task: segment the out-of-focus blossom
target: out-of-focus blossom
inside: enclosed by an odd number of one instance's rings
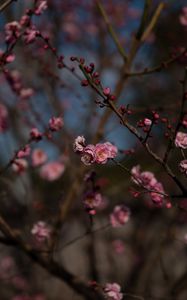
[[[122,254],[124,251],[125,247],[124,246],[124,242],[122,240],[116,239],[118,240],[114,240],[112,243],[114,249],[117,254]]]
[[[49,181],[53,181],[56,180],[64,173],[65,167],[63,163],[56,161],[52,161],[54,162],[50,162],[41,167],[40,172],[40,176],[44,179]]]
[[[20,31],[21,27],[19,23],[16,21],[12,21],[14,22],[7,23],[5,26],[5,36],[6,36],[5,38],[6,42],[11,43],[15,42],[16,40],[20,35]]]
[[[175,143],[176,147],[182,148],[183,149],[187,149],[187,134],[182,132],[178,132],[175,139]]]
[[[104,288],[104,294],[106,299],[109,300],[121,300],[123,298],[123,294],[121,292],[121,288],[119,284],[115,283],[107,283]]]
[[[24,148],[18,151],[16,157],[18,158],[22,158],[26,157],[30,155],[31,150],[29,145],[26,145]]]
[[[20,98],[24,100],[29,98],[34,94],[34,90],[31,88],[24,88],[20,89],[20,94],[19,92]]]
[[[146,126],[150,126],[152,123],[152,121],[150,119],[146,118],[143,120],[144,125]]]
[[[187,160],[182,160],[179,165],[180,170],[181,172],[186,174],[187,176]]]
[[[24,38],[23,38],[26,44],[29,44],[35,41],[36,37],[39,33],[38,29],[37,31],[35,27],[29,27],[31,28],[27,28],[24,33]]]
[[[111,215],[110,216],[110,222],[113,227],[119,227],[124,225],[129,221],[130,217],[130,212],[129,208],[128,208],[124,205],[118,205],[116,206],[115,206],[113,211]]]
[[[36,15],[41,15],[47,8],[47,1],[43,0],[39,0],[41,1],[38,1],[38,5],[34,12]]]
[[[25,159],[19,158],[17,160],[16,158],[12,164],[12,168],[14,172],[20,174],[24,172],[28,167],[28,163]]]
[[[46,162],[47,158],[47,154],[41,149],[38,148],[38,149],[33,150],[32,155],[32,165],[35,167],[39,166]]]
[[[64,123],[63,124],[63,119],[60,117],[52,117],[49,121],[49,128],[53,131],[58,131],[62,128]]]
[[[33,227],[31,231],[32,235],[34,235],[34,237],[35,237],[37,241],[42,242],[43,242],[49,239],[51,234],[51,230],[52,231],[50,226],[44,222],[42,221],[38,221],[37,223],[33,225]]]
[[[96,193],[92,192],[90,192],[86,194],[84,198],[84,203],[85,207],[89,214],[94,215],[96,214],[96,209],[100,207],[101,206],[102,206],[103,199],[101,194],[97,192]]]
[[[33,140],[37,141],[41,139],[42,137],[42,132],[41,134],[37,128],[32,128],[30,132],[30,136]]]
[[[182,12],[179,17],[179,18],[181,25],[186,26],[187,26],[187,6],[185,6],[184,8],[183,6]]]
[[[83,152],[83,151],[85,147],[85,140],[84,136],[78,136],[75,140],[73,145],[74,151],[79,153]]]

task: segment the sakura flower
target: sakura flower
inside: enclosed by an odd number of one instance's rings
[[[41,15],[44,11],[45,10],[47,9],[47,1],[43,0],[40,0],[39,3],[38,7],[35,9],[34,13],[37,15]]]
[[[39,32],[39,31],[34,28],[36,27],[30,27],[29,29],[28,27],[24,33],[24,40],[26,44],[29,44],[35,41],[36,37]]]
[[[43,150],[38,148],[39,149],[35,149],[32,153],[32,164],[35,168],[36,167],[46,162],[47,158],[47,156],[45,152]]]
[[[99,193],[90,192],[86,194],[84,199],[84,203],[85,207],[89,214],[94,215],[96,214],[96,208],[100,207],[102,205],[103,199],[101,194]]]
[[[113,227],[119,227],[125,224],[129,221],[130,216],[130,212],[129,208],[128,208],[124,205],[116,205],[111,215],[110,216],[110,222]]]
[[[152,123],[152,121],[150,119],[146,118],[143,120],[144,125],[146,126],[150,126]]]
[[[183,149],[187,149],[187,134],[182,132],[178,132],[175,139],[175,143],[176,147],[182,148]]]
[[[187,6],[185,7],[183,7],[181,15],[180,14],[179,18],[181,25],[186,26],[187,26]]]
[[[108,87],[107,87],[103,89],[103,93],[105,96],[109,96],[111,92],[110,88]]]
[[[91,145],[87,145],[84,149],[84,150],[81,155],[81,160],[85,165],[89,165],[95,162],[95,146],[90,144]]]
[[[104,288],[105,299],[106,298],[108,300],[121,300],[123,298],[123,294],[121,292],[121,288],[119,284],[115,283],[107,283]]]
[[[179,165],[180,170],[183,174],[184,172],[186,176],[187,174],[187,160],[182,160]]]
[[[52,117],[49,121],[49,128],[53,131],[58,131],[62,128],[64,123],[63,124],[63,119],[60,117]]]
[[[42,132],[41,134],[37,128],[32,128],[30,132],[30,135],[31,139],[35,140],[36,141],[40,140],[42,137]]]
[[[107,146],[109,153],[108,158],[115,158],[117,154],[118,150],[117,147],[109,142],[104,143],[105,146]]]
[[[44,241],[49,239],[51,234],[51,227],[44,222],[42,221],[40,221],[35,224],[34,225],[31,231],[31,233],[35,236],[36,240],[40,242],[44,242]]]
[[[30,155],[31,150],[29,145],[26,145],[26,146],[17,152],[16,157],[18,158],[22,158],[26,157]]]
[[[18,158],[20,159],[15,159],[13,163],[12,162],[12,167],[13,171],[19,174],[23,173],[26,169],[27,169],[28,165],[27,161],[24,159]]]
[[[44,179],[49,180],[47,181],[52,181],[56,180],[64,173],[65,167],[63,163],[56,161],[52,161],[54,162],[50,162],[41,167],[40,172],[40,176]]]
[[[84,136],[78,136],[75,140],[73,146],[75,152],[79,152],[79,153],[83,152],[83,151],[85,147],[85,140]]]
[[[12,21],[14,22],[7,23],[5,26],[5,31],[6,39],[5,37],[6,42],[10,43],[11,41],[12,43],[16,41],[16,40],[20,35],[20,31],[21,27],[19,23],[16,21]]]
[[[104,164],[108,161],[107,160],[111,154],[111,151],[108,149],[110,148],[107,144],[107,143],[102,144],[100,143],[98,144],[96,144],[95,149],[95,161],[100,164]]]

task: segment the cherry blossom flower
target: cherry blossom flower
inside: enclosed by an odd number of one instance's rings
[[[37,241],[42,242],[43,242],[49,239],[51,234],[51,227],[44,222],[42,221],[38,221],[38,222],[34,224],[32,229],[31,232],[35,237]]]
[[[111,147],[106,144],[108,143],[101,144],[103,143],[98,143],[100,144],[96,144],[95,149],[95,161],[100,164],[104,164],[106,163],[108,159],[111,154],[111,151],[108,149]]]
[[[121,300],[123,298],[123,294],[121,292],[121,288],[119,284],[115,283],[107,283],[104,288],[105,299],[106,298],[108,300]]]
[[[128,208],[124,205],[116,205],[111,215],[110,216],[110,222],[113,227],[119,227],[125,224],[129,221],[130,216],[130,212],[129,208]]]
[[[98,193],[90,192],[88,194],[87,192],[84,198],[84,203],[85,207],[89,214],[94,215],[96,214],[96,208],[98,208],[102,205],[103,199],[101,194],[97,192]]]
[[[87,145],[84,149],[84,150],[81,155],[81,161],[86,165],[90,165],[95,162],[95,146],[90,144],[91,145]]]
[[[12,162],[12,167],[13,171],[19,174],[23,173],[26,169],[27,169],[28,165],[27,161],[25,159],[19,158],[20,159],[15,159],[13,163]]]
[[[182,160],[179,165],[180,170],[183,174],[184,172],[186,176],[187,174],[187,160]]]
[[[47,158],[47,154],[41,149],[37,148],[38,149],[33,150],[32,155],[32,165],[35,167],[39,166],[46,162]]]
[[[183,7],[181,15],[180,14],[179,18],[181,25],[186,26],[187,26],[187,6],[185,7]]]
[[[35,41],[37,34],[39,34],[39,31],[33,26],[34,27],[27,28],[24,33],[24,38],[23,38],[26,44],[29,44]]]
[[[31,150],[29,145],[26,145],[23,149],[19,150],[16,155],[17,158],[22,158],[26,157],[30,155]]]
[[[176,147],[182,148],[183,149],[187,149],[187,134],[182,132],[178,132],[175,139],[175,143]]]
[[[11,41],[12,43],[16,41],[16,40],[20,35],[20,31],[21,27],[19,23],[16,21],[12,21],[14,22],[7,23],[5,26],[5,31],[6,39],[5,37],[6,42],[10,43]]]
[[[47,9],[47,1],[43,0],[41,0],[37,2],[39,2],[39,3],[38,7],[35,9],[34,13],[37,15],[41,15],[44,11],[45,10]]]
[[[42,132],[41,134],[37,128],[32,128],[30,132],[30,136],[33,140],[38,141],[42,138]]]
[[[78,136],[75,140],[73,145],[74,151],[79,153],[83,152],[83,151],[85,147],[85,140],[84,136]]]
[[[144,125],[146,126],[150,126],[152,123],[152,121],[150,119],[146,118],[143,120]]]
[[[49,121],[49,128],[53,131],[58,131],[62,128],[64,123],[63,124],[63,119],[60,117],[52,117]]]
[[[118,152],[118,151],[117,147],[109,142],[104,143],[105,145],[106,146],[107,146],[109,153],[108,158],[115,158]]]
[[[53,181],[56,180],[64,173],[65,167],[63,163],[56,161],[52,161],[54,162],[50,162],[41,167],[40,172],[40,176],[44,179],[49,181]]]

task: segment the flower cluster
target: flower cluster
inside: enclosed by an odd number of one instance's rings
[[[96,209],[100,207],[101,205],[102,207],[103,201],[102,195],[98,192],[89,192],[85,194],[83,202],[86,210],[90,215],[95,215],[96,213]]]
[[[113,227],[119,227],[125,225],[129,220],[130,216],[130,212],[129,208],[124,205],[119,205],[115,206],[113,211],[111,215],[110,216],[110,222]]]
[[[132,181],[138,185],[143,187],[146,189],[151,191],[150,194],[152,201],[159,206],[161,206],[163,203],[164,193],[164,189],[162,183],[158,182],[153,173],[148,171],[142,172],[140,171],[140,167],[139,165],[132,167],[131,173],[132,177]]]
[[[104,294],[106,299],[109,300],[121,300],[123,298],[123,294],[121,292],[121,288],[119,284],[115,283],[107,283],[104,288]]]
[[[106,163],[108,159],[115,158],[117,154],[118,150],[116,146],[115,146],[109,142],[101,143],[94,145],[93,144],[85,145],[85,139],[83,136],[79,136],[75,139],[74,144],[74,150],[75,152],[80,154],[81,156],[81,161],[86,165],[90,165],[93,163],[104,164]]]

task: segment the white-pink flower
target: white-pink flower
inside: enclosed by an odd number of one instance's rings
[[[42,242],[43,242],[48,239],[50,238],[51,232],[51,227],[44,222],[43,221],[39,221],[35,224],[34,224],[32,229],[31,232],[35,237],[37,241]]]
[[[108,300],[121,300],[123,298],[123,294],[121,292],[121,288],[119,284],[115,283],[107,283],[104,288],[105,299],[106,298]]]
[[[117,155],[118,151],[117,147],[109,142],[107,142],[103,144],[108,147],[107,148],[109,152],[108,158],[115,158]]]
[[[180,14],[179,18],[181,25],[186,26],[187,26],[187,6],[185,7],[183,7],[181,15]]]
[[[53,131],[58,131],[63,127],[64,123],[62,118],[60,117],[52,117],[49,121],[49,128]]]
[[[30,132],[30,136],[33,140],[37,141],[41,139],[42,137],[42,132],[41,134],[37,128],[32,128]]]
[[[90,144],[91,145],[87,145],[84,149],[84,150],[81,155],[81,160],[85,165],[89,165],[95,162],[95,146]]]
[[[41,149],[37,148],[38,149],[33,150],[32,155],[32,165],[35,167],[39,166],[46,162],[47,158],[47,154]]]
[[[5,26],[5,33],[6,37],[5,38],[6,42],[15,42],[16,40],[20,35],[20,31],[21,27],[19,23],[16,21],[12,21],[14,22],[7,23]]]
[[[187,134],[182,132],[178,132],[175,139],[175,143],[176,147],[182,148],[183,149],[187,149]]]
[[[26,157],[30,155],[31,149],[29,145],[25,145],[25,147],[18,151],[16,155],[17,158],[22,158]]]
[[[105,164],[110,156],[111,153],[107,144],[108,143],[101,144],[103,143],[98,143],[97,145],[96,143],[95,150],[95,159],[96,163],[103,164]]]
[[[187,160],[182,160],[179,165],[180,170],[181,172],[186,174],[187,176]]]
[[[65,167],[63,163],[56,161],[52,161],[54,162],[50,162],[41,167],[40,172],[40,176],[44,179],[49,180],[47,181],[52,181],[56,180],[64,173]]]
[[[40,0],[39,3],[38,7],[35,9],[34,13],[37,15],[41,15],[44,11],[45,10],[47,9],[47,1],[43,0]]]
[[[33,97],[34,91],[32,88],[22,88],[21,90],[20,88],[20,93],[19,94],[21,99],[24,100],[25,100],[31,97],[32,95]]]
[[[73,145],[74,151],[79,153],[83,152],[83,151],[85,147],[85,140],[84,136],[78,136],[75,140]]]
[[[115,206],[113,211],[111,215],[110,216],[110,222],[113,227],[119,227],[125,224],[129,221],[130,216],[130,212],[129,208],[124,205],[119,205]]]
[[[152,121],[150,119],[146,118],[143,120],[144,125],[146,126],[150,126],[152,123]]]
[[[15,159],[13,163],[12,162],[12,167],[13,171],[19,174],[23,173],[26,169],[27,169],[28,165],[27,161],[25,159],[19,158],[20,159]]]

